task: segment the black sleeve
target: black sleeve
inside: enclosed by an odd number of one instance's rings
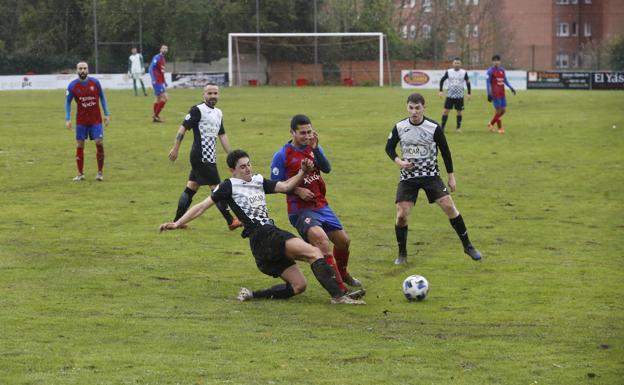
[[[225,134],[225,131],[223,123],[223,117],[221,120],[220,129],[218,133],[218,135],[221,135]]]
[[[216,187],[211,196],[212,200],[216,203],[222,201],[227,201],[232,195],[232,187],[231,182],[228,178]]]
[[[468,74],[466,71],[464,79],[466,83],[467,88],[467,92],[470,96],[471,92],[471,86],[470,81],[468,75]]]
[[[386,153],[390,158],[393,162],[398,155],[396,151],[396,145],[399,143],[400,139],[398,135],[398,131],[396,125],[395,125],[392,130],[388,138],[385,149]]]
[[[320,171],[324,173],[330,173],[331,169],[331,166],[329,161],[321,150],[320,150],[318,146],[316,149],[313,149],[313,153],[315,158],[316,164]]]
[[[448,71],[445,71],[444,75],[441,79],[439,85],[439,91],[442,92],[443,90],[443,85],[446,79],[448,79]]]
[[[445,166],[447,173],[453,173],[453,166],[450,148],[449,148],[444,132],[440,126],[437,127],[434,133],[434,140],[440,150]]]
[[[198,107],[197,106],[193,106],[187,115],[182,123],[182,127],[183,126],[188,130],[192,129],[197,126],[201,118],[201,113]]]
[[[263,178],[263,187],[264,191],[266,194],[270,194],[275,193],[275,188],[278,181],[275,181]]]

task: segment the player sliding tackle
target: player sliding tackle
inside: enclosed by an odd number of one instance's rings
[[[320,250],[289,233],[276,227],[273,220],[269,217],[266,202],[266,194],[277,193],[288,193],[301,183],[305,174],[313,171],[314,165],[309,159],[304,159],[297,174],[285,181],[274,181],[266,179],[260,174],[253,175],[249,156],[244,150],[234,150],[227,155],[227,163],[232,176],[221,183],[208,198],[192,207],[176,222],[165,223],[160,226],[161,231],[183,228],[191,221],[198,217],[217,202],[226,202],[245,227],[241,237],[249,239],[250,247],[258,268],[262,272],[275,278],[280,277],[285,283],[276,285],[266,289],[253,291],[243,287],[237,297],[242,302],[253,298],[286,299],[303,292],[307,285],[304,275],[296,264],[295,259],[310,264],[313,273],[319,282],[331,296],[331,304],[364,304],[364,301],[350,298],[338,287],[333,269],[326,263]]]

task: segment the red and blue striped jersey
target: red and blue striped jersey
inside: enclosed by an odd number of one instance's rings
[[[109,115],[105,98],[100,84],[98,80],[88,76],[84,81],[77,79],[73,80],[68,86],[66,94],[66,120],[70,120],[71,108],[71,101],[75,100],[77,105],[76,124],[81,125],[90,125],[102,123],[102,118],[100,110],[100,101],[102,106],[105,116]]]
[[[323,149],[319,146],[314,152],[310,146],[305,146],[301,148],[294,146],[289,142],[274,154],[271,166],[271,180],[284,181],[297,174],[301,167],[301,163],[303,159],[307,158],[313,161],[315,165],[314,170],[305,176],[302,184],[298,186],[309,189],[315,195],[315,199],[310,201],[304,201],[292,192],[287,195],[288,214],[293,214],[303,209],[319,209],[328,205],[325,195],[326,193],[326,186],[320,171],[329,172],[329,163],[325,157]]]
[[[165,78],[165,67],[166,63],[164,55],[160,53],[152,58],[149,68],[149,72],[152,82],[156,84],[162,84],[166,83]]]
[[[507,79],[504,68],[491,66],[487,71],[487,91],[489,95],[495,98],[505,97],[505,83],[511,90],[512,88]]]

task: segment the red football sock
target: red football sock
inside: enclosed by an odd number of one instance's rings
[[[96,156],[98,168],[98,172],[102,172],[104,161],[104,149],[103,144],[96,144]]]
[[[495,113],[495,114],[492,120],[490,121],[490,125],[494,125],[499,119],[499,117],[500,117],[498,113]]]
[[[157,114],[157,110],[159,103],[160,102],[155,102],[153,105],[153,110],[155,117]]]
[[[342,279],[342,277],[338,268],[336,262],[334,258],[331,254],[326,254],[328,255],[324,255],[324,259],[327,264],[334,270],[338,287],[345,293],[348,289]]]
[[[159,117],[160,112],[163,110],[166,103],[165,101],[161,101],[157,103],[157,105],[155,113],[156,116]]]
[[[337,266],[340,273],[342,277],[344,277],[348,276],[347,268],[348,264],[349,256],[349,251],[348,249],[344,250],[338,249],[334,246],[333,251]]]
[[[76,156],[75,158],[79,174],[81,175],[83,174],[84,156],[84,148],[80,147],[76,147]]]
[[[499,118],[496,123],[497,123],[497,127],[500,129],[502,126],[502,120]]]

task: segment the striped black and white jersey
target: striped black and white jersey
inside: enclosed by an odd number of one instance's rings
[[[266,179],[260,174],[255,174],[249,182],[234,177],[224,180],[213,192],[211,196],[214,202],[225,201],[247,229],[257,226],[275,223],[269,216],[266,204],[266,194],[270,194],[275,192],[275,187],[278,182]]]
[[[464,82],[466,82],[468,88],[468,92],[470,95],[470,87],[469,78],[467,72],[463,69],[456,70],[453,68],[451,68],[446,71],[444,75],[441,79],[439,89],[441,93],[443,87],[444,81],[448,81],[448,86],[447,97],[453,99],[459,99],[464,97]]]
[[[389,135],[386,146],[386,152],[393,161],[397,156],[396,147],[400,143],[401,153],[401,159],[409,161],[415,165],[414,170],[409,170],[401,169],[401,181],[418,177],[439,176],[439,170],[437,161],[438,147],[442,155],[447,173],[452,173],[453,169],[451,153],[442,128],[436,122],[424,117],[423,121],[418,124],[412,124],[409,118],[402,120],[395,125]]]
[[[191,150],[190,157],[192,163],[202,162],[203,163],[216,163],[216,141],[218,136],[225,134],[223,123],[223,114],[221,110],[215,107],[213,109],[204,103],[192,107],[186,116],[182,124],[187,130],[193,130],[194,136],[194,141]]]

